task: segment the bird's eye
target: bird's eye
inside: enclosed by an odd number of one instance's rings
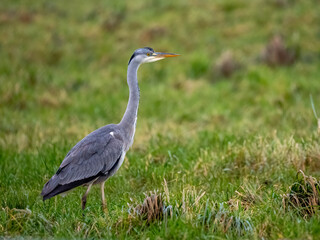
[[[147,53],[147,56],[150,56],[150,53]]]

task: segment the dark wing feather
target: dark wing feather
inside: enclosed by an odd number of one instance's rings
[[[109,134],[111,132],[106,129],[102,128],[93,132],[83,139],[72,148],[61,164],[57,172],[45,185],[41,194],[45,200],[46,199],[65,191],[69,190],[75,187],[91,181],[100,176],[107,175],[108,173],[114,166],[123,154],[124,144],[120,136],[116,138]],[[57,188],[64,190],[59,192]]]

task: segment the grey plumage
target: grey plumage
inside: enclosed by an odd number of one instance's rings
[[[137,77],[137,70],[142,63],[156,61],[168,57],[178,56],[176,54],[160,53],[156,53],[150,48],[143,48],[135,51],[130,60],[128,65],[127,78],[129,89],[129,101],[124,115],[120,123],[107,125],[96,130],[88,135],[75,145],[69,152],[64,159],[55,175],[45,184],[41,193],[43,201],[59,194],[70,190],[78,186],[85,185],[89,187],[82,198],[82,208],[85,208],[87,194],[93,184],[101,183],[102,203],[104,208],[105,204],[104,195],[104,182],[118,170],[123,162],[126,153],[132,145],[135,131],[140,94]]]
[[[42,195],[44,200],[71,189],[75,187],[91,181],[97,178],[107,178],[113,175],[114,171],[113,171],[122,155],[124,150],[124,139],[120,131],[118,130],[116,125],[107,125],[91,133],[74,146],[66,156],[55,175],[47,182],[42,191]],[[68,188],[63,188],[64,185],[73,183],[80,180],[88,180],[80,184],[80,182],[68,186]],[[59,188],[56,190],[52,195],[52,190]],[[112,137],[109,132],[114,132]]]

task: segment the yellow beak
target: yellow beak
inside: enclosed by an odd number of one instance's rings
[[[153,53],[153,56],[157,58],[161,58],[174,57],[180,56],[179,54],[167,53],[160,52],[157,52]]]

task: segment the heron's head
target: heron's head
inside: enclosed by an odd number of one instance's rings
[[[169,57],[173,57],[180,56],[177,54],[169,53],[155,52],[152,48],[148,47],[144,47],[136,50],[135,51],[131,57],[128,64],[129,64],[132,62],[136,62],[140,64],[150,62],[154,62]]]

